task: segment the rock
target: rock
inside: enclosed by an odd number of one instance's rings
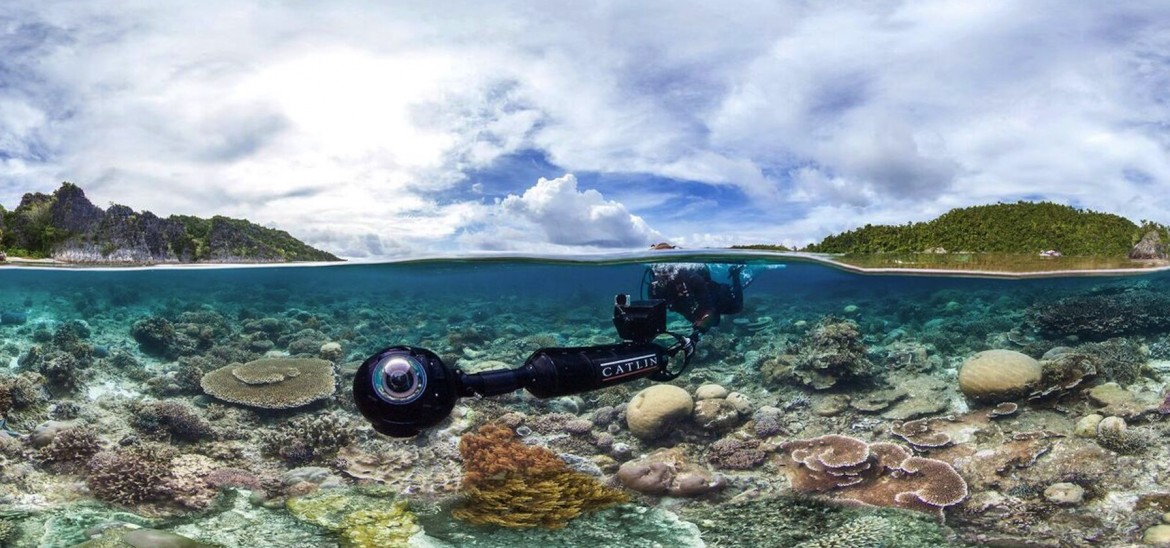
[[[1083,502],[1084,490],[1081,486],[1071,483],[1063,482],[1051,485],[1044,491],[1044,495],[1047,500],[1056,504],[1065,505],[1074,505]]]
[[[823,417],[831,417],[836,416],[848,409],[850,401],[848,396],[841,394],[834,394],[822,398],[813,405],[811,410],[815,415]]]
[[[208,545],[174,533],[155,529],[144,528],[131,531],[122,536],[121,540],[130,546],[137,548],[192,548],[207,547]]]
[[[1132,418],[1141,414],[1147,409],[1148,405],[1140,401],[1134,393],[1122,387],[1115,382],[1109,382],[1093,387],[1087,394],[1095,403],[1104,406],[1099,412],[1106,415],[1115,415]]]
[[[726,400],[729,403],[742,415],[747,415],[752,413],[753,409],[752,403],[748,396],[738,392],[732,392],[727,395]]]
[[[1096,438],[1098,426],[1104,418],[1101,414],[1092,414],[1082,418],[1078,421],[1074,430],[1074,435],[1083,438]]]
[[[695,393],[695,400],[703,400],[719,398],[725,398],[729,394],[729,390],[718,384],[709,383],[699,386]]]
[[[669,425],[690,415],[694,407],[694,402],[687,391],[674,385],[660,384],[645,388],[633,398],[626,409],[627,424],[631,432],[636,436],[643,439],[653,439],[663,434]]]
[[[1037,360],[1019,352],[1008,350],[989,350],[980,352],[969,358],[961,365],[958,376],[959,388],[967,397],[977,401],[988,402],[1003,402],[1025,395],[1041,380],[1041,365]]]
[[[676,448],[659,450],[635,460],[622,464],[616,474],[618,479],[625,487],[645,494],[690,497],[703,495],[721,489],[724,485],[724,479],[720,476],[711,474],[708,470],[687,460],[681,451]]]
[[[1148,545],[1163,546],[1170,545],[1170,525],[1162,524],[1148,528],[1145,532],[1142,539],[1143,543]]]
[[[1163,260],[1167,259],[1167,246],[1162,240],[1157,230],[1150,230],[1141,239],[1128,253],[1128,258],[1135,260]]]
[[[1122,418],[1113,416],[1102,419],[1097,426],[1097,437],[1107,437],[1124,435],[1128,428],[1126,421]]]

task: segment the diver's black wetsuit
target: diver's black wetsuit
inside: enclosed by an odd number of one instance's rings
[[[712,327],[720,324],[721,314],[735,314],[741,312],[743,305],[743,289],[740,274],[743,267],[739,265],[732,267],[730,273],[731,285],[713,281],[708,266],[704,264],[687,265],[673,264],[661,264],[650,267],[652,277],[649,288],[649,297],[655,299],[664,299],[670,309],[680,314],[692,323],[694,333],[704,333]]]

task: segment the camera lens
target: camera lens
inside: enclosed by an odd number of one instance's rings
[[[408,354],[392,354],[384,358],[382,362],[376,365],[373,371],[375,390],[379,398],[389,403],[402,404],[409,403],[417,399],[425,392],[427,379],[424,367],[415,357]]]

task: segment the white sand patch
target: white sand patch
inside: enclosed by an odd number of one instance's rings
[[[140,397],[141,393],[131,390],[112,381],[104,381],[106,382],[92,384],[87,387],[86,394],[88,400],[95,401],[106,396],[115,397],[121,397],[134,399]]]

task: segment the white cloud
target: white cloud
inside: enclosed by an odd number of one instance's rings
[[[803,243],[868,222],[915,220],[959,206],[1030,197],[1069,201],[1129,217],[1170,220],[1170,105],[1163,99],[1170,82],[1170,7],[1161,4],[1034,2],[771,2],[566,4],[524,0],[502,3],[349,1],[293,4],[252,1],[43,0],[0,12],[0,202],[12,206],[23,192],[52,190],[62,179],[77,182],[99,204],[114,201],[163,214],[236,215],[280,227],[345,255],[374,256],[481,246],[554,250],[591,243],[625,245],[654,232],[632,220],[640,216],[667,236],[694,243],[765,237]],[[516,196],[489,206],[463,177],[506,155],[533,148],[563,172],[683,179],[720,187],[719,210],[784,213],[770,222],[649,216],[669,190],[628,188],[605,192],[626,205],[614,204],[592,190],[570,189],[564,177],[528,188],[528,179],[502,191]]]
[[[493,248],[515,250],[533,246],[544,249],[557,248],[564,250],[644,248],[662,237],[641,218],[632,214],[620,203],[607,199],[594,189],[578,190],[576,177],[570,173],[554,179],[541,178],[521,195],[509,195],[492,208],[493,226],[469,236],[463,241]]]

